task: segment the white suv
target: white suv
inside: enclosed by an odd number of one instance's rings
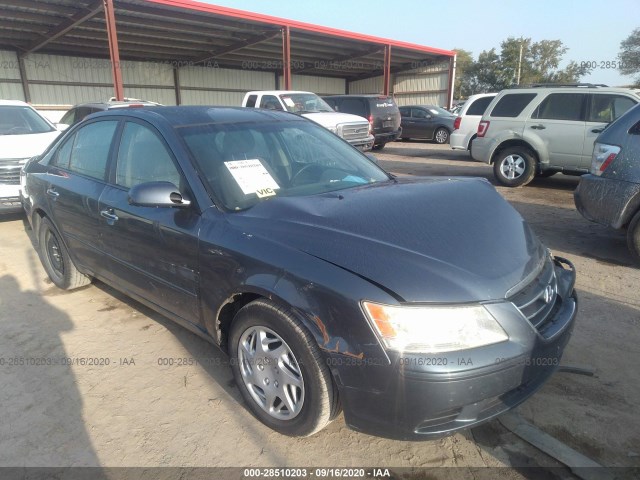
[[[470,96],[459,111],[454,122],[454,130],[451,134],[450,139],[450,145],[453,150],[470,150],[472,140],[476,137],[478,125],[486,109],[497,93],[485,93]]]
[[[640,101],[640,96],[631,90],[588,84],[573,84],[569,85],[542,85],[529,88],[516,88],[504,90],[497,95],[488,107],[479,124],[476,138],[472,141],[471,154],[475,160],[493,164],[495,177],[502,185],[514,187],[528,184],[536,175],[549,176],[559,172],[575,175],[588,174],[595,139],[606,126]]]

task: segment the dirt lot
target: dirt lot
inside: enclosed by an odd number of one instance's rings
[[[224,355],[209,344],[99,282],[73,293],[61,292],[48,281],[30,241],[30,230],[19,215],[0,219],[0,466],[312,466],[461,467],[471,475],[483,466],[554,467],[561,465],[518,438],[496,421],[472,431],[431,442],[399,442],[371,437],[348,430],[341,416],[321,433],[306,439],[285,438],[260,425],[243,406]],[[640,466],[640,377],[638,366],[640,355],[640,272],[627,252],[624,235],[585,221],[575,210],[571,195],[579,179],[558,175],[519,189],[498,188],[556,254],[570,259],[578,268],[579,321],[562,363],[595,368],[594,377],[559,372],[541,391],[517,410],[520,414],[538,427],[605,466]],[[493,180],[491,169],[445,147],[413,142],[391,143],[378,156],[386,169],[402,174],[481,176]],[[493,478],[542,478],[522,468],[496,470]],[[164,359],[186,359],[192,365],[161,365]],[[568,471],[556,469],[552,475],[569,478]]]

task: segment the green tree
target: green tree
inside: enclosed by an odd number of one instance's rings
[[[636,84],[640,87],[640,28],[636,28],[626,39],[621,42],[620,46],[621,50],[618,56],[619,62],[619,70],[622,75],[637,75],[635,79]]]
[[[474,62],[471,51],[456,48],[453,50],[457,53],[456,60],[456,73],[454,85],[454,98],[467,98],[470,94],[468,87],[468,79],[470,72],[473,67]]]

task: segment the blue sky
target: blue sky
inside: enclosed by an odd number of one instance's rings
[[[475,57],[482,51],[495,47],[499,50],[500,42],[508,37],[530,37],[533,41],[560,39],[569,49],[563,59],[565,65],[569,60],[602,62],[616,59],[621,42],[636,28],[640,27],[640,0],[538,0],[534,1],[492,0],[458,0],[452,1],[414,0],[200,0],[209,3],[266,14],[445,49],[461,48],[472,51]],[[630,84],[633,78],[621,76],[615,69],[597,68],[584,81],[614,85]]]

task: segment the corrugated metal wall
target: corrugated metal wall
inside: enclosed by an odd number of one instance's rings
[[[431,104],[445,107],[447,103],[448,79],[449,79],[448,64],[440,64],[427,66],[413,70],[392,75],[390,89],[398,105]],[[383,90],[383,76],[349,82],[349,94],[380,94]]]
[[[21,83],[17,56],[15,52],[0,50],[0,99],[25,100]]]
[[[204,104],[230,106],[240,106],[245,93],[250,90],[270,90],[275,88],[275,75],[270,72],[263,72],[251,70],[235,70],[212,67],[193,67],[183,67],[179,71],[181,91],[181,103],[185,105],[193,105]]]
[[[307,75],[292,75],[292,90],[310,91],[320,95],[326,95],[345,94],[346,80],[341,78],[322,77]],[[282,76],[280,76],[279,83],[282,88],[284,85],[284,81]]]
[[[110,60],[39,54],[30,54],[24,61],[32,103],[36,105],[58,105],[63,108],[80,103],[105,100],[113,96]],[[276,80],[274,73],[247,69],[241,70],[222,69],[215,66],[200,67],[188,66],[179,69],[180,96],[182,104],[240,105],[244,94],[250,90],[270,90],[275,88]],[[163,63],[122,61],[122,68],[125,96],[153,101],[168,105],[176,105],[175,80],[173,66]],[[443,106],[447,104],[448,64],[427,66],[392,76],[391,90],[399,105],[427,103]],[[0,98],[24,100],[17,54],[10,51],[0,51]],[[301,75],[292,75],[292,89],[310,91],[321,94],[344,94],[346,90],[346,79]],[[383,76],[349,82],[349,93],[381,93],[383,89]],[[280,86],[284,83],[280,76]]]
[[[429,65],[409,71],[395,74],[393,83],[393,91],[396,101],[400,105],[430,104],[443,107],[447,106],[448,100],[447,96],[449,75],[449,66],[446,62],[445,64]]]

